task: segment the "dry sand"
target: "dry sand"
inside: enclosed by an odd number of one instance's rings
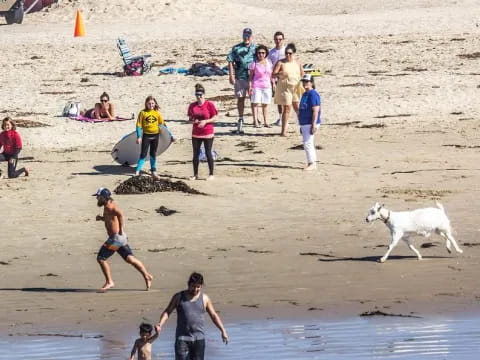
[[[0,256],[0,331],[4,333],[48,327],[93,329],[137,323],[142,317],[155,321],[172,294],[183,287],[191,270],[203,271],[207,284],[206,289],[224,316],[348,316],[375,309],[395,313],[443,313],[478,309],[480,298],[478,275],[479,255],[479,124],[480,60],[479,21],[480,6],[477,1],[300,1],[291,9],[292,1],[219,1],[111,1],[107,6],[91,0],[62,2],[41,13],[28,15],[23,25],[0,26],[0,113],[5,116],[43,123],[48,127],[19,128],[25,143],[21,163],[31,168],[32,177],[0,181],[0,207],[2,250]],[[317,137],[319,168],[315,173],[303,174],[304,151],[289,149],[302,141],[293,119],[287,139],[276,136],[280,129],[248,129],[243,137],[232,135],[235,107],[233,100],[215,102],[220,110],[214,147],[227,160],[216,163],[216,180],[188,183],[209,196],[163,193],[115,196],[127,217],[126,229],[135,253],[155,276],[153,292],[142,292],[142,278],[116,255],[111,262],[117,289],[101,295],[94,292],[104,282],[94,256],[106,236],[102,224],[93,220],[99,211],[91,195],[99,185],[112,188],[132,174],[134,170],[113,165],[109,152],[116,141],[135,127],[132,121],[93,125],[75,122],[59,116],[66,101],[77,100],[86,106],[95,102],[103,91],[109,92],[121,115],[140,111],[147,94],[155,95],[178,141],[159,159],[160,174],[184,181],[191,173],[190,127],[184,116],[196,82],[204,82],[209,97],[232,94],[227,77],[197,78],[179,75],[157,76],[161,66],[189,67],[193,63],[214,59],[223,65],[229,48],[240,40],[242,27],[252,26],[256,41],[271,45],[273,32],[280,29],[297,45],[300,61],[314,63],[326,73],[316,84],[323,97],[323,124]],[[405,245],[399,244],[386,264],[375,262],[385,251],[389,233],[381,222],[365,225],[366,210],[377,200],[396,210],[430,206],[439,198],[447,210],[464,253],[448,255],[440,238],[417,239],[416,243],[425,259],[419,263]],[[118,36],[125,36],[134,53],[151,53],[155,68],[143,77],[118,77],[122,64],[114,43]],[[75,9],[83,8],[87,37],[72,38]],[[180,212],[165,218],[154,211],[162,205]],[[206,174],[206,164],[201,164],[201,174]],[[429,241],[435,247],[420,248]],[[274,121],[274,106],[269,114]]]

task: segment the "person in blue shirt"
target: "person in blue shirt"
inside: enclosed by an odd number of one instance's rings
[[[310,171],[316,169],[316,161],[317,159],[314,141],[314,136],[321,122],[321,98],[318,92],[316,91],[312,76],[310,74],[306,74],[300,79],[305,90],[300,101],[299,108],[298,119],[303,140],[303,144],[307,160],[307,165],[303,170]]]

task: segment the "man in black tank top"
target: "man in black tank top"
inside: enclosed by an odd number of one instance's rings
[[[222,339],[226,345],[228,342],[228,335],[219,316],[216,312],[210,299],[202,290],[203,284],[203,276],[195,272],[190,275],[187,290],[181,291],[175,294],[167,307],[162,313],[158,324],[160,333],[163,326],[168,319],[173,310],[177,310],[177,320],[175,348],[175,360],[203,360],[205,351],[205,311],[209,314],[213,322],[221,332]]]

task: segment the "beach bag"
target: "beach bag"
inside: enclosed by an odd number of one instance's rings
[[[68,102],[65,106],[62,115],[67,117],[72,116],[76,116],[80,115],[81,107],[79,102]]]
[[[199,156],[199,160],[203,162],[206,161],[207,161],[206,153],[203,146],[202,146],[200,150]],[[219,154],[214,150],[212,150],[212,156],[214,161],[219,159]]]
[[[141,58],[140,60],[132,61],[132,62],[125,65],[124,66],[124,71],[127,76],[139,76],[143,74],[144,70],[144,62]]]

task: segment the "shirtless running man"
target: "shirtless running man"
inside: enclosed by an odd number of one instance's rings
[[[153,276],[148,273],[142,262],[135,258],[127,242],[127,236],[124,231],[124,219],[123,212],[113,200],[111,196],[111,192],[106,188],[99,188],[94,195],[97,199],[97,205],[104,208],[103,216],[97,215],[96,218],[97,221],[104,221],[108,237],[100,249],[97,256],[97,260],[105,277],[106,281],[100,291],[105,291],[115,286],[112,278],[109,264],[107,263],[107,259],[117,251],[126,262],[134,266],[142,275],[145,281],[147,291],[150,289]]]

